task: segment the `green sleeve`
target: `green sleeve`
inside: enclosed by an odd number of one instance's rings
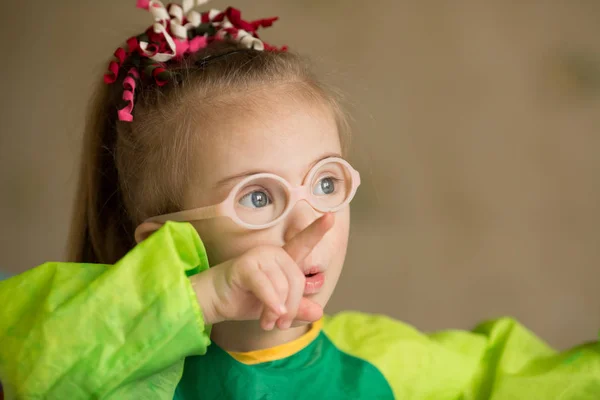
[[[156,399],[171,398],[182,373],[185,356],[204,354],[209,343],[209,333],[188,277],[209,268],[205,250],[194,228],[190,224],[169,222],[114,265],[86,264],[52,262],[44,264],[0,283],[0,379],[7,399],[91,399]]]
[[[324,330],[330,339],[340,350],[366,361],[377,367],[391,386],[396,399],[484,400],[525,399],[598,400],[600,392],[600,344],[596,342],[585,344],[564,352],[557,352],[549,347],[525,328],[512,319],[504,318],[484,323],[472,331],[446,331],[429,334],[422,333],[410,326],[383,316],[349,312],[326,318]]]
[[[600,400],[600,342],[596,341],[583,344],[561,352],[551,349],[531,332],[514,320],[506,318],[484,323],[475,329],[473,333],[486,338],[487,346],[480,362],[475,387],[473,398],[497,400],[514,398],[535,399],[585,400]]]

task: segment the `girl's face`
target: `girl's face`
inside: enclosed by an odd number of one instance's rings
[[[235,184],[241,181],[246,173],[268,172],[281,176],[293,186],[302,184],[311,167],[322,159],[331,156],[341,157],[341,146],[337,128],[334,118],[324,105],[294,98],[283,89],[276,89],[245,102],[237,98],[235,106],[212,110],[214,117],[209,121],[210,129],[199,133],[199,150],[197,154],[197,171],[185,197],[184,210],[216,204],[224,200]],[[240,227],[228,218],[216,218],[193,222],[206,248],[211,265],[216,265],[241,255],[252,248],[261,245],[271,245],[282,246],[321,215],[305,201],[299,201],[285,218],[274,226],[261,230],[248,230]],[[324,272],[325,281],[320,291],[307,297],[325,307],[338,281],[346,254],[349,231],[349,205],[335,213],[335,223],[299,268],[317,266]]]

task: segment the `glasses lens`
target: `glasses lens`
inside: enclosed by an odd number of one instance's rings
[[[276,179],[275,178],[258,178],[250,181],[239,190],[235,197],[235,211],[240,220],[248,224],[255,225],[263,225],[271,222],[280,216],[286,210],[288,199],[287,191],[283,183]]]
[[[351,172],[347,166],[340,162],[334,161],[322,165],[314,174],[311,181],[311,202],[315,208],[325,212],[334,209],[342,204],[348,199],[351,194],[353,184]]]

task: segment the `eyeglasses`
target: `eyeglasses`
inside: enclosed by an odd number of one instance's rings
[[[245,228],[254,230],[263,229],[273,226],[286,217],[296,203],[301,200],[305,200],[316,210],[320,212],[337,212],[352,200],[360,183],[360,175],[347,161],[336,157],[330,157],[319,162],[310,170],[301,186],[292,187],[288,181],[277,175],[269,173],[260,173],[249,176],[233,187],[226,199],[219,204],[157,216],[147,221],[163,223],[167,221],[187,222],[220,217],[229,217],[236,223]]]

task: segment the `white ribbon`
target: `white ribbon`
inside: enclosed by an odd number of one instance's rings
[[[148,9],[153,16],[155,21],[165,21],[170,19],[169,15],[164,5],[161,1],[157,0],[150,0]]]
[[[209,20],[212,21],[217,15],[221,13],[221,11],[215,9],[211,9],[208,14]]]
[[[140,47],[144,54],[154,61],[161,62],[165,62],[173,58],[176,54],[176,44],[166,28],[167,21],[171,21],[171,17],[164,4],[159,0],[150,0],[148,9],[154,18],[155,22],[153,25],[153,29],[155,33],[162,33],[169,47],[170,51],[167,53],[157,53],[153,55],[147,49],[150,43],[141,41],[140,43]]]
[[[210,0],[183,0],[182,4],[183,8],[183,13],[186,14],[193,8],[206,4]]]
[[[264,43],[260,39],[256,38],[246,31],[240,28],[237,33],[236,39],[239,43],[248,48],[253,49],[260,51],[264,51]]]
[[[147,49],[149,42],[140,42],[140,47],[146,56],[147,55],[150,59],[159,62],[165,62],[173,58],[176,54],[176,46],[174,41],[163,24],[157,22],[153,26],[155,33],[162,33],[164,36],[171,51],[170,53],[157,53],[153,55]]]
[[[173,4],[169,9],[169,15],[171,16],[170,25],[171,31],[175,37],[181,40],[187,40],[187,32],[191,29],[198,27],[201,23],[201,14],[196,11],[186,9],[186,5],[182,8],[181,6]],[[184,19],[184,15],[188,22],[184,25],[182,25]]]

